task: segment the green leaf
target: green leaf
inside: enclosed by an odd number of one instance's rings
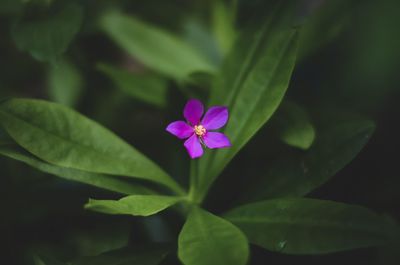
[[[15,42],[20,50],[29,52],[34,58],[40,61],[46,61],[55,62],[67,49],[73,39],[78,32],[81,26],[83,18],[83,10],[81,6],[74,3],[68,3],[60,10],[55,10],[49,9],[48,14],[44,17],[32,20],[20,19],[11,31]]]
[[[74,65],[69,62],[65,60],[61,60],[55,65],[51,65],[48,74],[48,89],[49,97],[52,101],[66,105],[71,107],[76,106],[83,91],[83,80],[80,74],[78,69]]]
[[[167,102],[167,80],[158,76],[154,74],[138,73],[133,73],[126,70],[117,68],[107,64],[98,64],[97,68],[106,75],[115,83],[116,87],[123,91],[128,95],[134,98],[156,106],[161,108],[166,106]]]
[[[214,2],[212,8],[212,20],[213,32],[215,37],[218,42],[220,50],[223,55],[227,54],[230,50],[234,42],[236,35],[234,24],[234,6],[232,3],[230,6],[224,2],[220,0]]]
[[[213,64],[200,55],[198,51],[183,41],[177,36],[164,30],[143,22],[135,18],[115,12],[109,12],[103,16],[100,22],[101,27],[120,47],[128,52],[132,56],[147,66],[162,74],[180,81],[185,80],[191,73],[198,72],[215,72]]]
[[[134,148],[108,130],[97,123],[62,105],[39,100],[23,99],[10,99],[0,104],[0,123],[8,133],[20,146],[41,159],[54,165],[97,173],[126,176],[148,180],[164,185],[179,193],[184,193],[177,183],[158,166]]]
[[[198,187],[192,187],[195,199],[201,201],[211,184],[236,154],[270,118],[279,105],[287,89],[295,62],[297,42],[297,35],[290,22],[291,14],[285,7],[279,7],[255,30],[253,26],[243,32],[230,55],[226,61],[221,73],[217,79],[211,94],[210,105],[224,105],[228,106],[230,113],[229,121],[224,132],[231,139],[232,147],[226,149],[212,150],[212,154],[202,158],[199,162]]]
[[[247,263],[249,252],[247,239],[239,229],[227,221],[199,208],[193,208],[189,215],[187,220],[179,236],[178,243],[178,255],[181,261],[186,265],[218,265],[222,264],[237,265],[243,265]]]
[[[60,177],[64,179],[75,181],[83,183],[100,188],[128,195],[135,194],[152,194],[156,192],[139,185],[130,183],[126,181],[120,180],[113,177],[100,174],[92,173],[74,169],[61,167],[49,164],[33,156],[12,143],[2,143],[0,139],[0,154],[15,160],[20,161],[43,172]]]
[[[352,119],[332,123],[333,119],[326,119],[331,124],[317,132],[316,142],[307,152],[301,153],[289,154],[285,153],[270,165],[261,179],[256,181],[244,194],[244,199],[254,201],[270,198],[284,197],[303,196],[323,184],[354,159],[370,138],[375,128],[374,122],[360,118]]]
[[[184,199],[181,197],[168,196],[154,195],[132,195],[123,198],[119,200],[100,200],[90,199],[88,203],[85,206],[85,208],[91,210],[107,214],[120,215],[147,216],[153,215],[177,203]]]
[[[141,246],[141,247],[130,248],[126,248],[118,250],[105,253],[98,256],[90,257],[82,257],[75,261],[71,262],[71,265],[131,265],[135,264],[142,265],[156,265],[160,264],[162,260],[166,257],[169,251],[166,247],[156,246],[149,246],[145,248]]]
[[[307,112],[300,106],[293,102],[289,101],[285,101],[281,106],[277,112],[273,119],[276,123],[278,128],[278,133],[281,140],[287,144],[291,146],[305,150],[309,149],[314,141],[315,137],[315,129],[311,122]]]
[[[297,199],[279,199],[248,204],[229,211],[223,216],[239,227],[247,236],[250,242],[270,250],[290,254],[321,254],[380,245],[385,243],[392,237],[397,228],[385,218],[365,208],[358,206],[335,202],[311,199],[301,198]]]

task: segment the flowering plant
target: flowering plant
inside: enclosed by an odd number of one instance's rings
[[[209,109],[202,120],[200,122],[204,107],[200,101],[192,99],[188,101],[184,109],[184,116],[188,122],[180,121],[176,121],[169,124],[166,130],[180,139],[190,138],[186,140],[184,145],[192,159],[200,157],[203,155],[203,150],[201,144],[202,144],[211,149],[220,148],[224,148],[232,146],[229,140],[223,133],[213,132],[209,130],[219,129],[225,125],[228,120],[228,109],[225,107],[216,106]]]
[[[305,72],[312,72],[310,79],[316,82],[317,71],[302,71],[305,60],[340,32],[341,27],[332,26],[320,33],[320,28],[326,24],[324,9],[312,9],[302,1],[233,1],[232,6],[225,1],[150,1],[141,3],[90,1],[3,1],[16,3],[0,11],[4,20],[11,39],[0,50],[8,68],[29,69],[25,79],[13,73],[3,78],[28,89],[16,92],[8,89],[0,103],[0,154],[10,159],[0,159],[0,168],[14,180],[1,186],[8,215],[4,217],[4,235],[10,234],[6,244],[15,257],[1,263],[49,265],[58,264],[84,265],[89,264],[121,265],[136,264],[233,265],[262,264],[294,258],[295,262],[310,256],[325,264],[332,257],[320,255],[362,248],[388,246],[400,236],[398,226],[392,218],[359,205],[337,202],[346,200],[320,190],[333,184],[327,182],[353,160],[372,136],[376,124],[368,118],[326,107],[324,93],[304,89],[298,76]],[[187,34],[174,33],[145,21],[166,19],[154,7],[154,2],[164,6],[175,3],[180,15],[169,19],[181,24],[184,6],[203,6],[212,14],[192,16],[197,18],[212,17],[211,28],[195,19],[185,22]],[[34,90],[37,70],[45,72],[47,92]],[[119,10],[141,12],[148,3],[152,12],[140,19]],[[13,97],[16,95],[44,97],[50,100]],[[33,171],[12,162],[16,160],[37,170]],[[46,178],[47,174],[56,176],[65,181]],[[118,131],[124,140],[106,127]],[[347,179],[360,180],[350,173]],[[184,141],[184,149],[175,137]],[[273,252],[297,256],[273,255]],[[184,120],[180,120],[182,105]],[[13,61],[22,61],[17,67]]]

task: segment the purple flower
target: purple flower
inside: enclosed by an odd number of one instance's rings
[[[224,126],[227,122],[229,114],[227,108],[222,106],[214,106],[209,109],[201,120],[204,110],[203,104],[199,100],[191,99],[186,103],[183,114],[187,122],[183,121],[177,121],[170,123],[166,129],[167,131],[181,139],[187,139],[184,144],[184,145],[192,159],[200,157],[203,155],[203,151],[202,144],[211,149],[228,147],[232,146],[229,140],[223,133],[210,131],[218,129]]]

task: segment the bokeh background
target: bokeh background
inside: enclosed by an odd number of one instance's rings
[[[66,104],[109,128],[150,157],[183,183],[187,183],[189,159],[180,143],[165,132],[165,125],[178,117],[188,96],[206,97],[208,84],[188,84],[184,86],[161,76],[168,88],[167,101],[158,107],[138,99],[121,89],[98,65],[102,63],[116,66],[133,73],[154,73],[114,43],[98,26],[98,19],[105,10],[117,9],[179,35],[198,49],[217,65],[224,59],[224,42],[218,39],[218,31],[212,26],[222,13],[215,13],[216,1],[202,0],[93,1],[89,0],[76,1],[83,9],[82,25],[65,52],[57,61],[42,62],[18,46],[15,33],[18,22],[34,20],[46,15],[50,8],[57,8],[70,1],[54,0],[0,0],[0,99],[12,97],[40,98]],[[343,113],[353,113],[373,119],[377,125],[374,135],[356,159],[328,182],[308,196],[362,205],[400,220],[400,176],[399,169],[400,127],[400,74],[400,2],[396,0],[352,0],[300,1],[298,25],[305,28],[301,38],[298,60],[288,92],[286,97],[304,106],[311,118],[317,120],[320,110],[327,108]],[[171,213],[146,219],[123,217],[104,216],[87,212],[82,207],[89,197],[118,198],[115,194],[77,183],[70,182],[42,173],[10,159],[0,157],[0,248],[1,264],[31,264],[30,254],[38,250],[52,253],[60,257],[100,253],[104,250],[144,241],[167,242],[175,239],[183,220]],[[205,207],[217,213],[229,208],[249,174],[268,166],[268,158],[273,158],[275,153],[288,148],[276,138],[272,124],[267,124],[230,165],[211,191]],[[390,247],[356,250],[321,256],[287,256],[273,253],[254,247],[252,264],[354,264],[399,264],[398,243]],[[237,31],[253,17],[263,15],[262,1],[236,1],[237,15],[233,30]],[[174,257],[168,257],[164,264],[174,264]],[[229,7],[231,1],[221,2]]]

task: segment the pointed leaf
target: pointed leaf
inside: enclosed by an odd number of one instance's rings
[[[281,197],[303,196],[323,184],[354,159],[370,138],[375,128],[373,121],[358,118],[339,122],[331,122],[331,124],[320,131],[314,144],[306,153],[296,154],[291,155],[286,153],[268,167],[265,174],[261,179],[254,182],[244,194],[243,199],[246,200],[256,201],[262,199]]]
[[[183,199],[180,197],[167,196],[153,195],[131,195],[123,198],[119,200],[100,200],[90,199],[88,203],[85,206],[85,208],[91,210],[107,214],[112,214],[117,215],[121,214],[137,216],[149,216],[157,213],[177,203]]]
[[[234,4],[228,4],[223,1],[219,0],[214,2],[212,8],[212,27],[215,38],[218,43],[220,51],[223,55],[227,54],[230,50],[235,39],[236,35],[234,24],[235,8]]]
[[[227,221],[210,213],[198,208],[194,208],[189,215],[187,220],[179,236],[178,243],[178,255],[181,261],[186,265],[217,265],[221,264],[238,265],[245,265],[247,261],[249,253],[248,244],[246,238],[239,229]]]
[[[49,10],[49,11],[46,17],[34,20],[30,20],[20,19],[17,24],[13,27],[12,32],[13,37],[17,45],[20,50],[29,52],[34,58],[40,61],[47,61],[54,62],[66,51],[72,40],[80,29],[83,18],[83,8],[75,3],[68,3],[60,10]]]
[[[72,107],[76,106],[83,91],[83,80],[81,75],[79,71],[75,66],[75,65],[66,60],[62,60],[57,63],[57,65],[51,65],[48,74],[48,89],[49,97],[52,101],[66,105]]]
[[[390,239],[398,228],[385,218],[363,207],[335,202],[311,199],[279,199],[248,204],[229,211],[224,216],[240,228],[246,234],[250,242],[270,250],[291,254],[321,254],[379,245],[383,244]]]
[[[80,182],[100,188],[124,194],[153,194],[155,192],[142,186],[118,179],[115,177],[73,169],[52,165],[41,160],[28,153],[12,143],[2,144],[0,140],[0,155],[8,157],[24,163],[43,172],[50,174],[69,180]]]
[[[191,73],[198,72],[214,72],[214,65],[203,58],[197,50],[183,41],[178,37],[168,32],[154,26],[150,25],[135,18],[116,12],[110,12],[102,17],[100,25],[105,32],[122,48],[126,50],[129,54],[147,66],[162,74],[180,81],[186,79]]]
[[[58,166],[92,172],[133,177],[153,181],[173,189],[177,192],[182,192],[176,182],[154,163],[138,151],[110,131],[95,122],[64,106],[40,100],[22,99],[11,99],[0,104],[0,122],[10,136],[22,147],[41,159]]]
[[[291,146],[305,150],[309,149],[314,141],[315,137],[315,129],[311,122],[308,114],[302,107],[295,103],[290,101],[285,101],[280,107],[273,119],[277,126],[278,133],[281,140],[287,144]]]
[[[267,17],[261,26],[249,28],[242,33],[230,55],[226,61],[221,73],[217,78],[211,96],[210,105],[226,105],[229,109],[230,115],[228,123],[224,132],[231,139],[232,147],[225,149],[221,149],[204,158],[200,161],[199,170],[200,187],[195,188],[201,192],[200,201],[211,184],[236,154],[250,139],[270,118],[279,105],[287,89],[295,62],[297,43],[297,33],[291,26],[291,13],[284,7],[279,7]]]
[[[134,98],[159,107],[164,107],[167,103],[167,80],[160,77],[154,74],[133,73],[126,70],[120,69],[107,64],[99,64],[97,68],[108,76],[114,82],[117,87],[128,95]]]

